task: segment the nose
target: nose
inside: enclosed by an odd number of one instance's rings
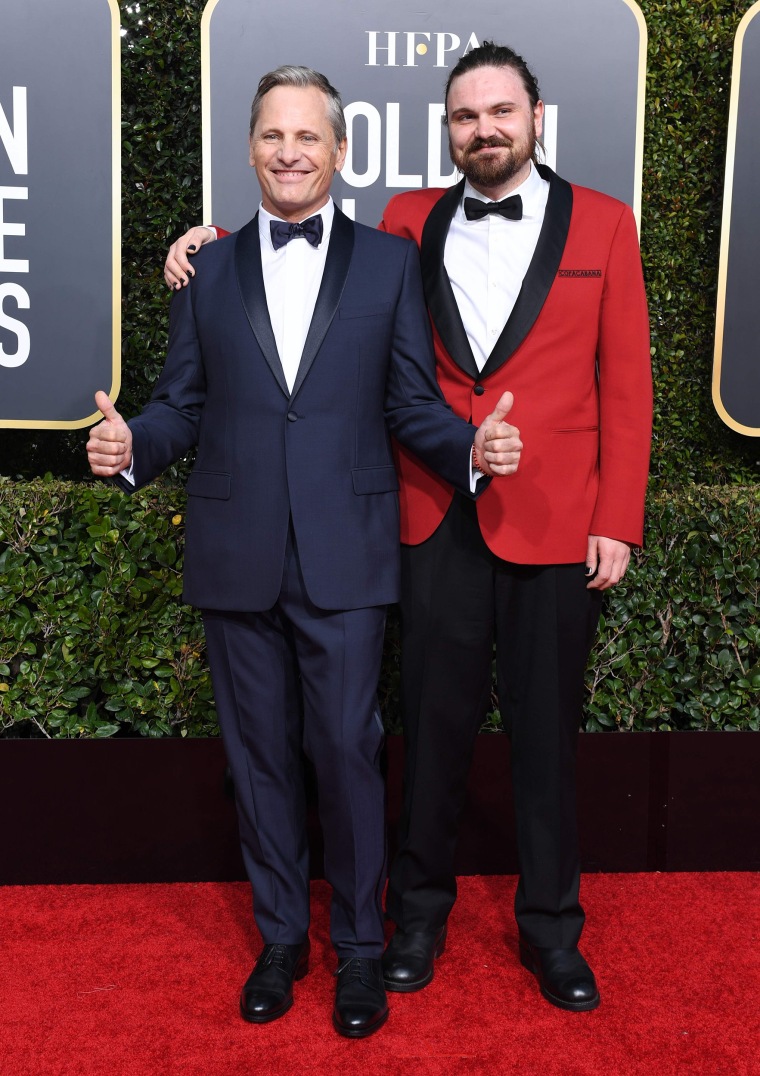
[[[488,112],[477,115],[476,130],[477,136],[484,139],[493,136],[496,132],[496,128],[493,119]]]
[[[285,163],[293,163],[300,155],[300,149],[297,139],[293,136],[285,136],[282,140],[278,152],[278,158]]]

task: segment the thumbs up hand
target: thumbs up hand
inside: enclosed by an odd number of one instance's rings
[[[490,476],[502,476],[512,474],[517,470],[523,445],[520,439],[519,430],[504,420],[511,410],[514,400],[511,392],[506,391],[501,396],[493,412],[484,419],[475,436],[473,461],[477,469]]]
[[[117,411],[106,393],[99,390],[95,395],[95,403],[104,415],[104,420],[90,430],[87,450],[89,463],[93,474],[103,477],[109,477],[117,474],[130,466],[132,459],[132,434],[125,421]]]

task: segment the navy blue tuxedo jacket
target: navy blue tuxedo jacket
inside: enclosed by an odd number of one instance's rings
[[[188,481],[184,599],[201,608],[256,612],[273,607],[279,594],[289,522],[291,518],[307,592],[317,607],[333,610],[383,605],[397,600],[399,589],[399,535],[398,484],[391,451],[391,434],[461,491],[469,494],[469,457],[475,430],[447,408],[436,381],[430,328],[423,295],[417,251],[413,243],[352,222],[336,208],[322,283],[293,391],[288,392],[269,319],[263,282],[257,217],[237,233],[201,249],[195,279],[172,299],[168,359],[150,402],[132,422],[135,488],[144,485],[197,445],[196,463]]]

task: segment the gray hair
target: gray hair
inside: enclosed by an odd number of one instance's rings
[[[260,80],[257,91],[252,103],[250,125],[251,138],[260,113],[263,98],[268,92],[278,86],[289,86],[306,89],[315,87],[327,97],[328,118],[335,137],[336,147],[346,138],[346,124],[339,92],[333,87],[325,76],[316,70],[302,66],[284,65],[264,75]]]

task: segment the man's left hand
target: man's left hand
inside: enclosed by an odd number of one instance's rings
[[[593,577],[587,585],[587,589],[596,589],[605,590],[617,584],[623,577],[629,564],[631,547],[628,543],[605,537],[589,535],[588,540],[586,562],[587,574]]]
[[[517,470],[523,445],[517,428],[504,421],[514,402],[512,393],[507,391],[500,398],[493,412],[484,419],[475,436],[474,446],[480,467],[487,476],[502,476],[512,474]]]

